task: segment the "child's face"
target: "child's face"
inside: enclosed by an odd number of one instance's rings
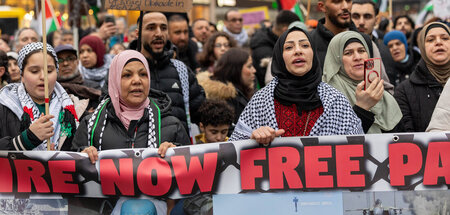
[[[201,129],[205,135],[205,140],[206,138],[207,143],[221,142],[225,141],[226,138],[228,133],[229,127],[229,125],[223,125],[215,126],[211,125],[203,126],[201,124]]]

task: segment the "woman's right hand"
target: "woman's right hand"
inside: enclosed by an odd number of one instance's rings
[[[257,129],[252,132],[251,139],[253,139],[257,141],[259,143],[265,145],[263,146],[267,146],[275,139],[273,138],[278,137],[284,134],[286,130],[282,129],[276,130],[272,128],[267,126],[264,126]]]
[[[356,101],[355,105],[356,105],[368,111],[380,101],[383,95],[384,89],[384,80],[380,80],[379,78],[376,78],[365,91],[363,89],[365,82],[366,81],[363,81],[357,85],[356,92]]]
[[[82,152],[83,153],[87,153],[92,164],[96,164],[95,163],[98,159],[98,153],[97,149],[93,146],[89,146],[89,147],[84,149]]]
[[[45,115],[41,114],[40,118],[31,124],[29,128],[32,133],[40,140],[43,141],[53,136],[54,134],[53,130],[54,130],[53,126],[53,122],[50,120],[55,116],[51,115]]]

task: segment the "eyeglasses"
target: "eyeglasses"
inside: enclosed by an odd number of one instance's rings
[[[221,48],[223,46],[225,48],[229,48],[230,46],[230,44],[228,43],[222,43],[224,44],[220,43],[217,43],[213,46],[216,48]]]
[[[243,22],[243,19],[241,18],[234,18],[229,20],[231,21],[229,22]]]
[[[76,58],[78,57],[72,56],[65,58],[58,58],[58,63],[61,64],[65,62],[65,61],[70,62],[72,62],[78,59]]]

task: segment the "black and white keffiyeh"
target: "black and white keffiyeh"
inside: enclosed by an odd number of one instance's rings
[[[192,128],[190,116],[189,98],[189,88],[188,71],[186,65],[182,62],[178,60],[174,59],[171,59],[172,64],[174,65],[178,73],[178,74],[181,84],[183,99],[187,121],[189,133],[189,135],[192,141],[193,136],[192,133]]]
[[[63,144],[58,142],[62,136],[68,137],[73,136],[78,126],[78,118],[72,101],[62,86],[56,82],[49,102],[49,113],[55,117],[50,120],[53,122],[54,134],[50,139],[51,142],[55,144],[55,148],[59,149],[58,145]],[[5,86],[0,92],[0,103],[11,110],[23,123],[27,123],[26,128],[40,117],[40,111],[27,92],[23,83],[17,83]],[[28,56],[38,50],[43,50],[44,47],[42,42],[35,42],[26,45],[18,52],[18,65],[22,75],[24,71],[24,61]],[[46,44],[47,53],[53,57],[57,71],[59,72],[58,59],[55,51],[51,45]],[[46,146],[47,140],[44,140],[40,145],[32,150],[46,150]]]
[[[43,43],[41,42],[36,42],[25,45],[18,53],[19,56],[17,62],[20,69],[21,74],[23,74],[24,65],[23,62],[28,55],[32,52],[38,50],[43,50]],[[47,52],[54,58],[57,71],[59,71],[58,60],[56,53],[51,45],[47,44]]]
[[[347,135],[364,134],[361,123],[361,121],[354,112],[349,102],[345,96],[337,90],[324,82],[321,82],[318,87],[318,93],[323,105],[324,111],[315,124],[312,129],[309,136],[342,135]],[[278,129],[278,125],[276,119],[274,101],[274,92],[275,88],[278,83],[278,78],[274,76],[274,79],[265,87],[257,92],[252,98],[240,116],[238,122],[232,135],[230,141],[250,139],[253,130],[263,126],[268,126],[275,129]]]
[[[70,133],[79,126],[78,119],[74,107],[73,102],[60,84],[56,82],[49,105],[49,113],[55,117],[50,120],[53,122],[54,130],[54,135],[50,139],[52,143],[55,143],[55,148],[58,148],[59,141],[61,136],[70,136],[75,134]],[[32,123],[40,117],[40,111],[27,92],[23,83],[14,83],[8,85],[1,89],[0,94],[0,103],[11,110],[21,121],[24,114],[28,115]],[[68,111],[75,119],[75,125],[70,125],[68,129],[67,126],[63,126],[61,122],[63,120],[60,114]],[[46,139],[43,143],[32,150],[46,150]]]
[[[104,110],[107,105],[110,101],[110,97],[106,97],[108,98],[103,99],[97,107],[94,112],[90,117],[88,121],[87,131],[87,141],[89,146],[93,146],[95,141],[98,141],[98,150],[101,151],[102,149],[102,143],[104,131],[107,125],[108,115],[106,110]],[[147,111],[149,119],[148,130],[148,137],[147,148],[158,148],[161,143],[160,134],[161,130],[160,121],[160,115],[159,111],[156,111],[158,108],[154,102],[150,102],[149,106],[147,107]],[[155,126],[158,125],[158,128]]]

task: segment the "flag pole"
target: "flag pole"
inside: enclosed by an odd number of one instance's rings
[[[305,22],[309,20],[310,11],[311,7],[311,0],[308,0],[307,5],[307,10],[306,21]]]
[[[389,17],[392,22],[392,0],[389,0]]]
[[[49,101],[48,82],[48,78],[47,57],[47,50],[46,29],[46,13],[45,2],[48,0],[41,0],[41,4],[42,24],[42,30],[43,50],[43,58],[44,66],[43,64],[44,80],[44,86],[45,106],[45,115],[49,115]],[[47,141],[47,150],[49,151],[51,148],[50,138],[48,138]]]

